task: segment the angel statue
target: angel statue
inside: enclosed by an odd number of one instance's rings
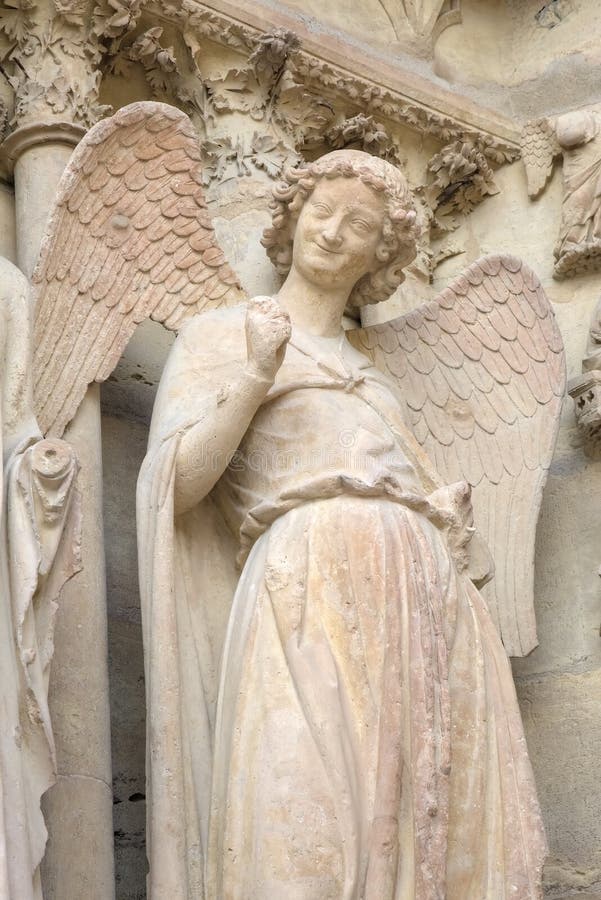
[[[265,247],[285,282],[277,295],[246,300],[215,238],[205,200],[197,138],[186,114],[160,103],[135,103],[94,127],[77,147],[65,174],[37,272],[40,376],[38,388],[45,426],[59,434],[92,380],[106,379],[138,322],[149,316],[178,332],[159,387],[136,501],[147,701],[148,895],[152,900],[246,898],[344,898],[348,900],[533,900],[540,897],[545,840],[506,650],[526,653],[536,642],[532,609],[534,531],[564,388],[564,353],[552,310],[535,275],[513,256],[489,256],[473,264],[433,301],[390,323],[346,332],[341,324],[346,307],[384,300],[396,289],[416,251],[416,215],[405,179],[394,166],[360,151],[339,150],[288,172],[274,191],[273,224],[264,234]],[[486,602],[478,589],[491,576],[487,542],[497,567]]]
[[[0,641],[0,705],[3,713],[0,734],[0,897],[10,900],[41,900],[40,866],[47,837],[40,805],[41,795],[54,783],[56,772],[54,745],[48,707],[48,678],[53,649],[53,625],[60,588],[77,568],[78,509],[75,488],[77,464],[72,451],[64,442],[55,439],[43,440],[33,412],[31,366],[30,289],[25,277],[12,263],[0,258],[0,350],[2,362],[0,384],[3,459],[0,558],[2,590]]]
[[[554,250],[556,275],[562,277],[601,267],[601,143],[599,114],[596,110],[584,109],[569,112],[552,119],[535,120],[526,125],[522,138],[522,153],[527,172],[529,196],[535,197],[543,190],[552,172],[554,158],[563,153],[563,188],[562,214],[558,240]]]

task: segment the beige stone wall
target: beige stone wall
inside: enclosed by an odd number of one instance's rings
[[[408,28],[401,30],[391,17],[386,7],[390,5],[377,0],[368,0],[359,4],[351,0],[339,0],[339,2],[324,4],[317,0],[287,0],[283,5],[293,11],[310,17],[315,20],[316,26],[338,32],[343,30],[353,39],[366,43],[390,53],[391,48],[399,49],[399,37],[408,35]]]
[[[509,101],[512,112],[520,119],[562,110],[599,99],[598,67],[601,59],[601,8],[592,0],[500,0],[493,2],[462,0],[463,25],[445,30],[435,46],[435,72],[454,83],[488,87],[500,102]],[[497,91],[498,85],[511,87],[509,94]]]

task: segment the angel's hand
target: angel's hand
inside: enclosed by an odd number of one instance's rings
[[[245,328],[248,360],[247,366],[251,373],[265,379],[273,381],[285,355],[285,350],[291,334],[291,325],[289,316],[274,298],[264,297],[256,297],[249,302],[246,315]]]

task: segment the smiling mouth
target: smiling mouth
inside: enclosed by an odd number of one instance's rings
[[[335,255],[339,255],[342,251],[326,247],[322,245],[316,241],[313,241],[314,245],[326,253]]]

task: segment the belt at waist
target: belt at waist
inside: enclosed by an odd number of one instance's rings
[[[345,474],[324,476],[305,485],[298,486],[275,497],[264,500],[248,511],[239,529],[240,547],[237,559],[238,565],[242,567],[254,543],[279,517],[308,502],[330,499],[346,495],[360,497],[382,498],[402,505],[425,516],[438,528],[448,531],[451,550],[461,571],[467,566],[467,547],[474,533],[471,500],[471,489],[465,481],[442,488],[427,496],[403,488],[394,478],[382,477],[375,482],[369,483]]]

